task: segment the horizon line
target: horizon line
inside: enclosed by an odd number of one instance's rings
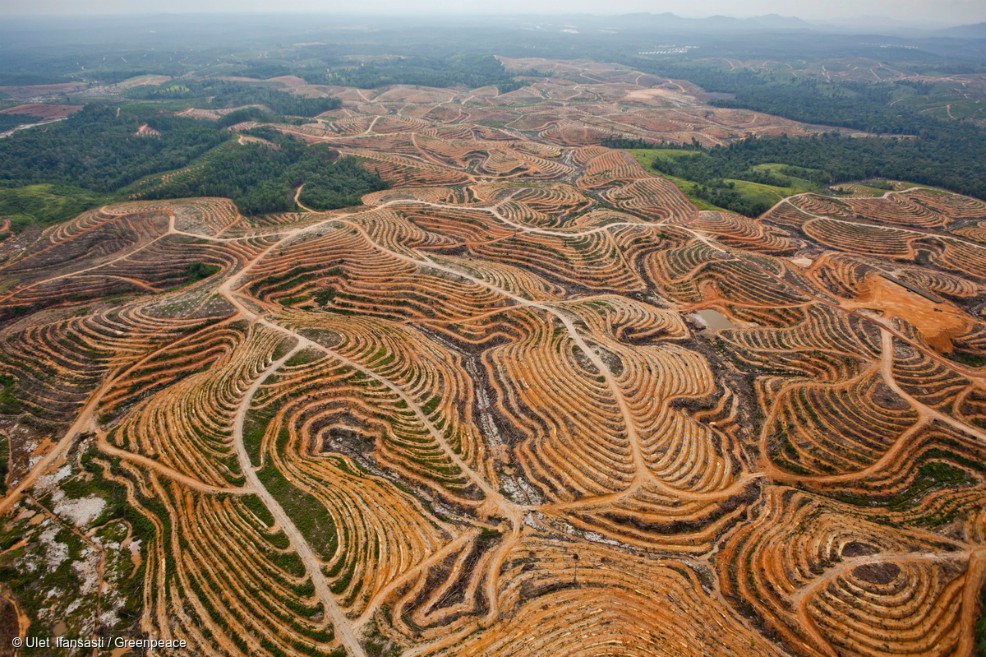
[[[69,12],[20,12],[8,13],[0,12],[0,16],[9,19],[145,18],[168,17],[235,16],[248,17],[271,16],[341,16],[349,18],[397,18],[420,17],[465,18],[489,18],[576,17],[617,18],[631,16],[668,16],[686,20],[700,21],[714,19],[725,19],[741,21],[771,18],[801,21],[810,25],[832,26],[843,21],[878,18],[902,26],[928,26],[928,21],[916,19],[911,20],[879,15],[853,16],[840,16],[823,19],[801,17],[794,14],[767,13],[744,15],[717,13],[694,15],[681,14],[670,11],[655,12],[651,11],[608,12],[578,11],[476,11],[436,10],[366,11],[295,9],[285,8],[276,10],[223,10],[145,11],[75,13]],[[986,21],[971,19],[967,22],[943,21],[934,25],[935,29],[952,26],[956,27],[982,24]]]

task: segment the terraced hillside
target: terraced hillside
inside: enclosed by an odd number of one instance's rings
[[[595,132],[649,138],[662,133],[708,141],[788,125],[774,117],[703,107],[676,83],[586,65],[507,94],[396,87],[373,91],[334,89],[345,105],[307,125],[278,127],[357,158],[392,184],[349,210],[242,217],[227,199],[140,200],[104,207],[39,233],[7,234],[0,244],[0,464],[4,473],[0,544],[0,634],[80,637],[95,634],[186,641],[195,655],[617,656],[640,655],[971,655],[986,559],[986,203],[904,183],[879,197],[800,195],[783,200],[759,219],[696,209],[672,183],[646,172],[626,153],[593,145]],[[583,109],[608,97],[613,116]]]

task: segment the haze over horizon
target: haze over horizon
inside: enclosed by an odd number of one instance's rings
[[[669,12],[685,17],[696,18],[720,15],[743,18],[771,14],[795,17],[813,21],[843,21],[855,17],[862,20],[884,17],[898,22],[944,25],[970,24],[986,21],[986,4],[978,0],[833,0],[824,4],[775,0],[750,0],[739,5],[728,0],[700,0],[693,2],[666,0],[655,2],[644,0],[623,0],[613,3],[600,3],[596,0],[503,0],[494,7],[479,0],[424,0],[411,6],[399,0],[378,0],[360,4],[355,10],[352,4],[338,1],[322,2],[315,0],[280,0],[276,3],[266,0],[170,0],[166,2],[144,2],[137,6],[128,0],[91,0],[87,2],[74,2],[70,0],[38,0],[29,4],[4,0],[0,4],[0,16],[27,16],[216,13],[294,13],[299,12],[361,14],[439,14],[466,15],[513,14],[569,14],[584,13],[609,15],[638,12],[660,13]]]

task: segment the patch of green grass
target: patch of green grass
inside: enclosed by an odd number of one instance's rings
[[[250,408],[245,419],[243,429],[243,442],[252,464],[256,465],[260,463],[263,438],[269,424],[280,408],[281,404],[272,404],[260,410]]]
[[[266,507],[258,496],[254,495],[244,495],[239,500],[264,524],[269,527],[273,526],[275,521],[274,517]]]
[[[20,402],[14,394],[13,391],[17,381],[11,376],[7,374],[0,375],[0,376],[0,386],[2,386],[2,390],[0,390],[0,414],[9,415],[15,415],[20,413],[22,407]]]
[[[655,157],[670,158],[696,157],[702,155],[701,151],[665,148],[643,148],[639,149],[628,149],[628,152],[646,169],[650,170],[651,163]]]
[[[704,156],[701,152],[676,149],[629,149],[628,151],[646,171],[666,179],[676,185],[699,210],[730,211],[698,196],[699,183],[670,175],[655,170],[651,165],[656,157],[673,159]],[[734,179],[724,181],[733,183],[737,192],[753,201],[771,205],[788,196],[806,191],[817,191],[818,186],[802,180],[791,187],[778,187]],[[770,167],[784,165],[760,165]]]
[[[314,362],[323,357],[323,354],[316,349],[304,349],[291,357],[285,364],[288,367],[294,367]]]
[[[265,487],[295,524],[308,543],[323,560],[328,561],[333,557],[338,545],[338,539],[333,519],[323,504],[313,496],[299,489],[291,482],[272,464],[268,464],[258,472],[258,476]]]
[[[333,519],[321,502],[313,496],[299,489],[282,474],[272,463],[268,463],[256,473],[262,483],[296,525],[306,540],[319,555],[328,562],[339,544]],[[253,464],[259,464],[262,438],[269,424],[281,406],[273,404],[260,411],[252,410],[248,413],[244,427],[244,443]],[[263,521],[273,523],[273,518],[265,508],[248,499],[251,510]],[[288,439],[288,431],[282,427],[277,442],[282,443]],[[307,353],[301,352],[291,360]]]
[[[33,224],[43,227],[73,218],[84,211],[111,201],[109,197],[68,185],[44,184],[34,184],[18,187],[0,188],[0,217],[9,217],[11,224],[11,230],[16,233]]]
[[[699,185],[690,181],[661,173],[654,170],[651,165],[655,155],[664,153],[673,154],[672,157],[691,156],[698,154],[694,152],[668,149],[629,149],[628,151],[647,172],[666,179],[675,184],[696,207],[700,210],[725,211],[725,209],[714,205],[700,198],[694,192]]]
[[[872,185],[868,185],[860,183],[856,183],[853,185],[854,195],[858,196],[877,197],[883,196],[887,190]]]
[[[215,265],[208,265],[201,262],[195,262],[185,266],[185,277],[186,283],[190,284],[212,276],[220,271],[220,267]]]
[[[780,163],[767,163],[751,166],[750,171],[763,171],[774,175],[785,180],[787,187],[776,187],[772,189],[785,190],[782,193],[786,196],[808,192],[826,193],[825,188],[809,179],[806,175],[824,173],[819,170],[787,165]],[[796,175],[800,173],[802,176]]]
[[[755,201],[773,205],[787,197],[792,195],[791,188],[773,186],[736,179],[725,179],[725,183],[733,183],[734,189],[745,197]]]

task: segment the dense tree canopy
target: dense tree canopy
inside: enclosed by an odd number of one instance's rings
[[[383,189],[387,186],[378,176],[361,167],[354,158],[337,158],[336,152],[319,145],[306,145],[296,141],[282,139],[273,145],[259,143],[229,144],[207,160],[192,176],[177,176],[146,194],[146,198],[174,198],[200,196],[219,196],[231,198],[243,214],[251,215],[295,209],[294,192],[298,186],[305,184],[300,201],[307,206],[321,210],[358,205],[363,194]]]
[[[374,88],[394,84],[401,84],[439,87],[466,86],[472,88],[494,85],[503,93],[520,88],[524,84],[508,74],[499,60],[491,55],[460,54],[446,57],[406,56],[365,63],[355,66],[334,68],[326,72],[313,72],[305,76],[312,82],[343,85],[364,88]]]
[[[734,71],[697,64],[678,64],[640,59],[633,62],[642,69],[695,82],[709,91],[728,93],[733,97],[710,100],[716,106],[751,109],[814,124],[856,129],[884,137],[853,138],[832,134],[808,138],[767,137],[752,138],[708,151],[711,158],[679,159],[659,165],[665,173],[703,182],[730,177],[751,180],[745,172],[758,163],[780,163],[816,170],[813,180],[825,184],[869,177],[881,177],[927,184],[986,199],[986,172],[981,165],[982,153],[986,152],[986,129],[972,122],[935,119],[894,101],[904,87],[921,91],[921,82],[906,81],[891,83],[825,82],[817,79],[784,77],[745,70]]]
[[[23,124],[37,123],[43,120],[42,117],[26,114],[14,114],[0,114],[0,132],[4,132]]]
[[[253,108],[232,113],[229,119],[219,122],[177,117],[163,111],[90,105],[63,122],[21,132],[0,141],[0,211],[18,218],[18,226],[34,220],[44,223],[65,219],[99,202],[134,194],[146,198],[172,198],[190,196],[223,196],[232,198],[245,215],[294,209],[293,192],[299,185],[305,184],[302,202],[313,208],[326,209],[359,204],[361,195],[386,187],[383,181],[350,158],[336,159],[338,154],[322,146],[307,146],[268,128],[254,132],[271,143],[239,145],[225,128],[226,124],[265,118],[264,111]],[[194,174],[155,178],[157,174],[182,169],[195,162]],[[54,203],[56,190],[72,203]],[[142,125],[147,125],[155,133],[139,135]]]
[[[63,183],[103,193],[115,191],[147,175],[181,167],[225,140],[228,136],[216,130],[214,123],[179,117],[163,112],[122,111],[118,113],[116,108],[92,105],[61,122],[16,133],[0,142],[0,186],[8,187],[37,183]],[[158,132],[158,136],[138,136],[138,130],[143,123]]]

